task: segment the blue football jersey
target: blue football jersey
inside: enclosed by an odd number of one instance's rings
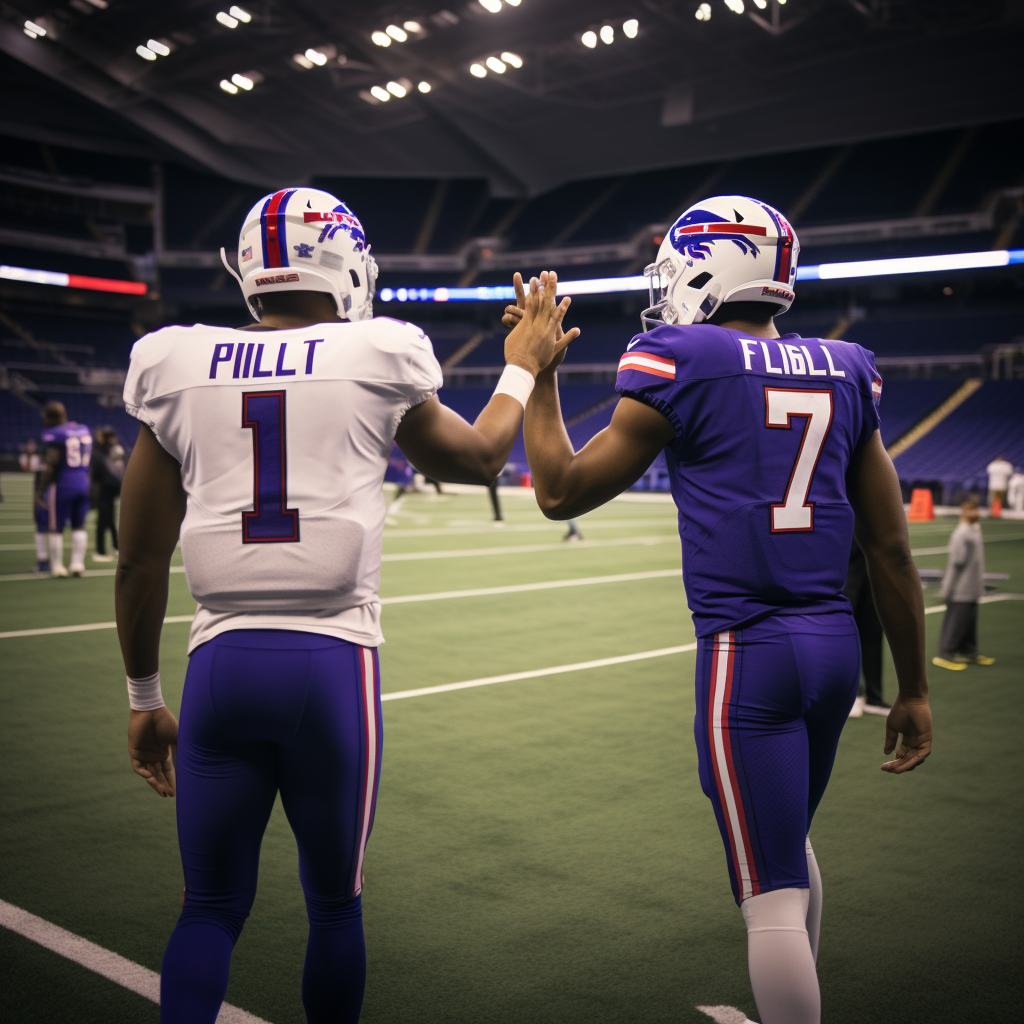
[[[56,475],[56,482],[61,489],[75,488],[87,492],[89,488],[89,466],[93,440],[88,427],[73,422],[46,428],[41,437],[44,448],[55,447],[60,449],[61,456]]]
[[[788,335],[776,340],[755,339],[736,331],[703,324],[661,327],[633,339],[619,364],[615,390],[661,411],[677,435],[666,451],[672,491],[678,509],[686,592],[698,636],[741,628],[782,610],[806,613],[850,611],[843,592],[855,516],[847,498],[845,475],[854,453],[879,427],[877,407],[882,385],[871,353],[852,343]]]

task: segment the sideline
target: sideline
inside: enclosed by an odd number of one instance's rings
[[[589,661],[476,679],[472,680],[410,690],[381,694],[381,701],[395,700],[446,692],[526,679],[536,678],[632,662],[697,650],[697,642],[690,644]]]
[[[159,974],[5,901],[0,900],[0,925],[157,1004],[160,1002],[160,978]],[[217,1024],[270,1024],[263,1019],[225,1002],[217,1018]]]

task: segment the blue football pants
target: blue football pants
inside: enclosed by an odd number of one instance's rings
[[[858,690],[860,667],[859,637],[851,614],[831,613],[823,615],[777,615],[739,631],[715,634],[698,640],[695,727],[701,787],[712,802],[725,848],[733,894],[738,903],[751,896],[782,888],[809,888],[805,843],[811,821],[828,783],[841,733]]]
[[[213,1024],[225,995],[231,954],[255,898],[261,841],[278,791],[298,844],[300,875],[310,924],[301,994],[310,1024],[354,1024],[359,1018],[365,980],[365,958],[360,899],[363,854],[372,826],[381,759],[379,671],[376,651],[320,634],[279,630],[237,630],[221,634],[192,652],[181,707],[177,766],[177,823],[185,883],[183,908],[164,955],[161,983],[162,1024]]]

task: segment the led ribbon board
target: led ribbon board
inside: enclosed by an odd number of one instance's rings
[[[149,287],[143,282],[115,279],[100,278],[10,266],[0,264],[0,279],[4,279],[29,283],[135,295],[145,295]]]

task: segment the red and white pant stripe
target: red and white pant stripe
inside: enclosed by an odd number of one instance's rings
[[[380,727],[376,689],[375,652],[373,648],[361,647],[359,651],[361,682],[361,697],[364,712],[365,744],[362,803],[363,809],[355,874],[353,895],[360,895],[362,883],[362,868],[366,846],[372,824],[378,763],[378,754]]]
[[[741,901],[761,892],[750,842],[741,792],[734,762],[730,732],[729,710],[733,684],[735,653],[735,638],[732,632],[716,634],[714,639],[708,707],[712,760],[718,793],[729,839],[730,850],[739,888]]]

